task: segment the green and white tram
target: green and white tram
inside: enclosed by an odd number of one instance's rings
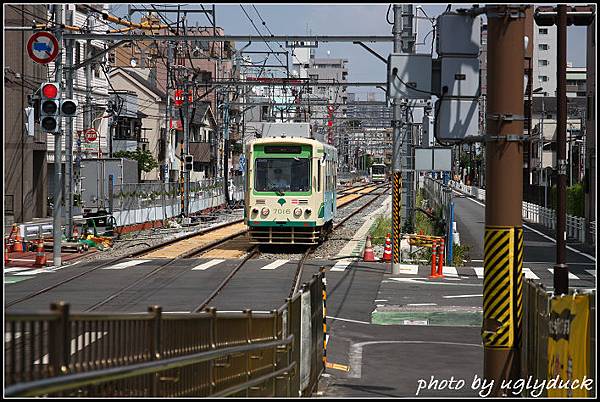
[[[371,167],[371,181],[374,183],[382,183],[386,181],[387,180],[386,175],[386,171],[387,169],[385,164],[379,163],[374,163]]]
[[[245,222],[249,229],[250,242],[254,244],[301,244],[309,245],[321,242],[331,229],[336,212],[337,152],[336,148],[310,138],[292,137],[270,137],[253,140],[246,146],[247,166],[245,204]]]

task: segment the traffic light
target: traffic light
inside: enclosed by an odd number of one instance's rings
[[[60,95],[58,83],[47,82],[42,84],[41,88],[40,117],[40,125],[45,132],[57,132],[59,129],[60,102],[59,97]]]
[[[61,99],[60,104],[60,115],[64,117],[75,117],[76,115],[78,105],[78,101],[74,99]]]
[[[188,171],[192,171],[193,169],[193,155],[185,155],[185,170]]]

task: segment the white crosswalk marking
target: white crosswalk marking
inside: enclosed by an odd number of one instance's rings
[[[579,278],[575,275],[573,273],[569,272],[568,274],[568,278],[571,279],[579,280]],[[548,272],[549,270],[553,275],[554,273],[554,269],[552,268],[548,268]]]
[[[261,270],[273,270],[289,262],[289,260],[285,259],[281,259],[283,260],[276,260],[273,262],[261,268]]]
[[[76,338],[71,339],[71,355],[75,354],[92,343],[98,340],[109,332],[85,332],[84,334],[80,335]],[[49,364],[49,355],[47,354],[42,357],[41,362],[43,364]],[[36,364],[40,364],[40,358],[33,363]]]
[[[147,262],[152,260],[145,259],[141,259],[143,260],[132,260],[117,264],[113,266],[102,268],[104,270],[118,270],[123,269],[137,265]]]
[[[596,270],[584,270],[587,272],[591,275],[595,277],[596,277]]]
[[[451,277],[458,277],[458,274],[456,269],[457,268],[448,266],[449,267],[443,267],[443,272],[442,270],[443,275]]]
[[[418,265],[404,264],[400,264],[399,273],[402,274],[417,275],[418,273]]]
[[[4,269],[4,273],[16,272],[21,271],[27,270],[31,270],[31,268],[25,267],[16,267],[12,268],[6,268]]]
[[[478,278],[484,278],[484,268],[482,267],[473,267]]]
[[[214,259],[209,261],[192,268],[192,270],[205,270],[213,266],[220,264],[220,263],[226,261],[223,259]]]
[[[42,268],[38,269],[30,269],[27,271],[23,272],[19,272],[12,274],[16,276],[36,275],[40,273],[54,273],[54,270],[52,270],[45,268]]]
[[[337,271],[337,272],[341,271],[345,271],[345,269],[353,262],[351,261],[353,260],[343,259],[339,261],[331,268],[330,272],[331,271]]]
[[[528,268],[523,267],[523,272],[524,274],[526,279],[539,279],[539,277]]]

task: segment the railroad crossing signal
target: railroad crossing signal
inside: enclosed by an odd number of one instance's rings
[[[56,133],[59,129],[59,118],[60,114],[59,85],[58,83],[47,82],[42,84],[41,88],[40,117],[40,125],[45,132]]]

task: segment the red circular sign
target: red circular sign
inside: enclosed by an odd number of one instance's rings
[[[85,136],[86,142],[92,142],[96,140],[97,138],[97,131],[93,128],[89,128],[91,129],[87,129],[84,134]]]
[[[27,44],[27,52],[32,60],[40,64],[46,64],[52,62],[57,57],[59,50],[59,44],[57,39],[51,32],[41,31],[32,35]]]

